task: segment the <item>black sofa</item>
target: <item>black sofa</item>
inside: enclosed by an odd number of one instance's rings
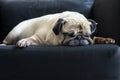
[[[77,11],[83,14],[88,18],[96,20],[98,24],[96,32],[94,34],[95,36],[110,37],[115,39],[116,40],[116,44],[99,44],[84,46],[77,46],[73,47],[65,46],[30,46],[26,48],[19,48],[13,45],[5,46],[0,46],[0,80],[49,80],[47,79],[56,80],[120,80],[120,47],[119,49],[120,41],[120,24],[119,26],[120,20],[120,7],[119,5],[120,1],[118,0],[0,0],[0,42],[1,42],[11,29],[20,22],[24,20],[41,16],[47,14],[60,12],[68,10],[71,11]]]

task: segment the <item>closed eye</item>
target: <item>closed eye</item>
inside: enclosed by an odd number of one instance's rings
[[[65,36],[74,37],[74,32],[72,31],[64,33],[63,33]]]
[[[90,37],[92,35],[84,35],[84,37]]]
[[[70,37],[74,37],[74,32],[70,32],[68,33]]]

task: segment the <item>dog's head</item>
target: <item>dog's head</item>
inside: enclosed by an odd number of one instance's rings
[[[93,20],[89,19],[87,19],[84,21],[80,21],[72,19],[68,19],[60,18],[56,23],[53,29],[53,33],[54,31],[55,35],[59,35],[60,34],[61,36],[61,33],[64,37],[63,41],[60,43],[63,45],[72,45],[70,46],[79,45],[88,45],[93,43],[91,37],[91,35],[94,31],[95,33],[97,23]]]

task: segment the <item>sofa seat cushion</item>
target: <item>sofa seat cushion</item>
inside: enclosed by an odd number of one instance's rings
[[[12,77],[12,80],[17,79],[21,80],[26,79],[37,79],[46,80],[50,79],[55,80],[81,80],[79,79],[86,80],[119,80],[120,76],[120,68],[119,70],[120,64],[120,50],[119,46],[110,44],[104,45],[106,44],[99,44],[101,45],[96,44],[98,45],[80,46],[73,47],[65,46],[30,46],[26,48],[19,48],[12,45],[8,46],[0,46],[0,79],[11,79]]]

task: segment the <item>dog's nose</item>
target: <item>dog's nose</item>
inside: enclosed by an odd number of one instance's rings
[[[78,36],[78,39],[81,39],[82,36],[80,36],[82,35]]]
[[[75,38],[81,40],[79,39],[84,39],[85,36],[83,34],[79,33],[78,32],[75,36]]]

